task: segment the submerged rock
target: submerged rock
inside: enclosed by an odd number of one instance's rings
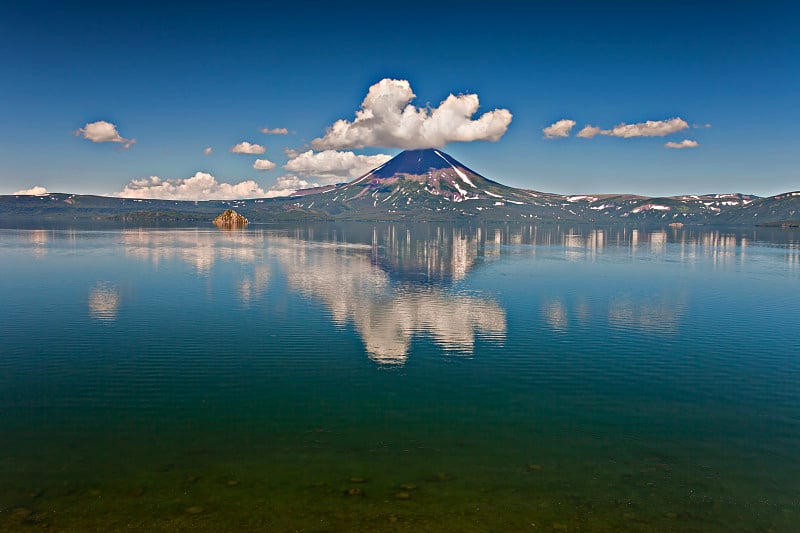
[[[13,510],[10,514],[11,518],[18,521],[28,521],[31,517],[33,515],[33,511],[30,509],[21,507]]]
[[[216,226],[226,228],[238,228],[246,226],[249,222],[247,218],[239,214],[235,210],[228,209],[214,219],[213,222]]]

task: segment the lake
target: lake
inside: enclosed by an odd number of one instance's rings
[[[628,228],[620,227],[347,223],[343,224],[254,225],[230,232],[212,227],[2,229],[0,239],[0,531],[700,531],[796,531],[800,509],[800,231],[762,228]]]

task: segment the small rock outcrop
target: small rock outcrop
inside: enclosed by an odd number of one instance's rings
[[[249,223],[248,219],[233,210],[228,209],[214,219],[213,222],[216,226],[224,228],[240,228],[245,226]]]

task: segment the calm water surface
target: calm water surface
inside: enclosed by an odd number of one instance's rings
[[[457,227],[444,225],[356,224],[342,225],[255,226],[236,232],[211,228],[0,231],[0,531],[409,531],[796,531],[800,516],[800,235],[797,231],[756,229],[649,229],[536,226]]]

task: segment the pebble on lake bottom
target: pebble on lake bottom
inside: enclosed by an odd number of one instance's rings
[[[355,477],[351,477],[349,481],[352,483],[364,483],[366,482],[366,478],[357,476]]]
[[[232,479],[227,481],[227,485],[230,486],[235,486],[239,485],[239,481],[234,479]]]
[[[352,487],[345,490],[344,494],[348,496],[363,496],[363,492],[361,488],[356,487]]]
[[[203,513],[204,509],[200,506],[191,506],[184,509],[187,514],[195,515],[198,514]]]
[[[408,492],[399,492],[394,495],[395,499],[402,500],[407,500],[411,498],[411,494]]]
[[[22,508],[17,508],[12,511],[10,516],[15,520],[22,521],[28,520],[32,516],[33,512],[32,510],[27,508],[21,507]]]
[[[415,490],[417,489],[417,485],[409,483],[403,483],[398,486],[405,491],[410,491]]]

